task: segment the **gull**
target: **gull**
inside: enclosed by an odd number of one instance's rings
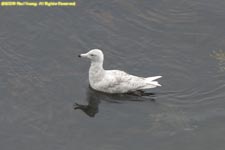
[[[154,80],[161,78],[162,76],[145,77],[147,78],[132,75],[120,70],[106,70],[103,68],[104,56],[103,52],[99,49],[93,49],[88,52],[83,54],[78,55],[78,57],[86,58],[90,59],[91,63],[89,70],[89,83],[91,87],[93,89],[101,92],[113,94],[114,93],[131,93],[137,91],[141,91],[145,89],[156,88],[154,87],[162,86],[156,81]]]

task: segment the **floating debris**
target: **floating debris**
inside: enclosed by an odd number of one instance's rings
[[[211,55],[213,57],[217,60],[221,71],[225,71],[225,51],[224,51],[220,49],[221,50],[215,51],[213,51]]]

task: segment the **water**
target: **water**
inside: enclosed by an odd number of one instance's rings
[[[204,150],[223,150],[225,137],[225,28],[225,1],[221,0],[212,1],[208,0],[170,0],[166,1],[160,0],[124,1],[126,0],[98,1],[79,0],[76,7],[44,8],[14,7],[0,8],[0,15],[1,20],[0,29],[0,144],[2,149],[7,150],[21,149],[44,150],[70,150],[74,149],[89,150],[122,150],[126,149],[133,150],[165,149],[170,150],[178,149],[187,150],[193,149]],[[159,81],[163,86],[159,88],[148,90],[152,95],[141,97],[101,94],[90,89],[88,85],[88,72],[89,62],[78,58],[78,54],[86,52],[93,48],[99,48],[103,50],[105,55],[105,69],[121,69],[135,75],[147,77],[157,75],[164,76]],[[75,103],[79,105],[76,110],[73,109]]]

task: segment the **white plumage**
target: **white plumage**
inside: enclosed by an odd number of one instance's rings
[[[163,76],[146,77],[148,78],[139,77],[132,75],[126,73],[126,72],[118,70],[104,70],[103,66],[104,56],[101,50],[97,49],[94,49],[89,51],[89,52],[84,54],[80,54],[79,57],[89,58],[91,61],[91,65],[89,71],[89,80],[90,86],[94,89],[98,91],[109,93],[126,93],[140,90],[154,88],[161,85],[156,81],[155,80],[160,78]]]

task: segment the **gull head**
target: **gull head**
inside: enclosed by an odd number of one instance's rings
[[[92,49],[94,50],[90,50],[89,52],[82,54],[78,55],[78,57],[87,58],[91,60],[91,62],[103,62],[104,58],[103,52],[101,50],[97,49]]]

